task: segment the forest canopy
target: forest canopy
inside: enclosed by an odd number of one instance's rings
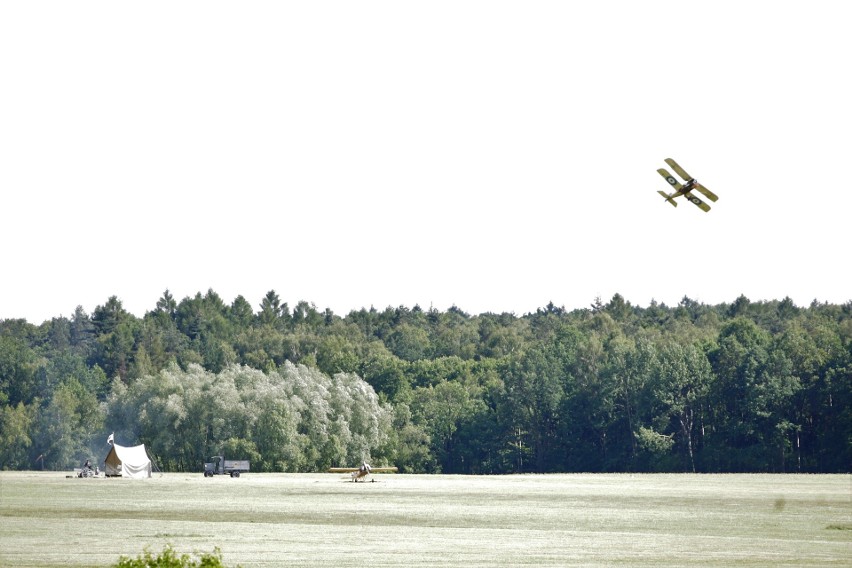
[[[253,471],[312,471],[369,460],[413,472],[478,473],[551,472],[849,472],[852,453],[852,303],[797,306],[789,299],[753,302],[741,295],[730,304],[706,305],[685,297],[677,306],[634,306],[617,293],[607,303],[597,298],[588,308],[569,311],[551,304],[520,317],[512,313],[470,315],[455,306],[445,311],[406,306],[356,310],[343,317],[303,301],[291,308],[271,289],[255,308],[241,295],[228,305],[213,290],[177,301],[167,289],[150,312],[138,317],[126,311],[115,295],[89,313],[79,306],[72,315],[35,324],[19,319],[0,320],[0,466],[4,469],[65,469],[104,459],[109,432],[122,444],[144,443],[163,471],[200,471],[205,458],[215,455],[251,460]]]

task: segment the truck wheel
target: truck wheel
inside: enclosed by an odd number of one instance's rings
[[[240,472],[238,471],[233,473],[233,476],[238,478],[239,476],[240,478]]]

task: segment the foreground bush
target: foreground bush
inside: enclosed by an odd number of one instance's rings
[[[193,559],[189,554],[178,555],[171,545],[167,545],[161,554],[155,557],[146,549],[142,555],[134,559],[122,556],[114,568],[226,568],[222,561],[222,554],[218,547],[214,548],[214,553],[202,554],[198,560]]]

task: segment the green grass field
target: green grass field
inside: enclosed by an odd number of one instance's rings
[[[335,474],[246,474],[239,478],[205,478],[200,474],[165,474],[141,481],[117,479],[70,479],[60,472],[0,472],[0,566],[109,566],[123,554],[134,558],[146,547],[158,554],[169,543],[179,552],[211,552],[218,545],[228,567],[317,566],[459,566],[472,567],[621,565],[626,566],[852,566],[852,475],[597,475],[487,476],[377,475],[375,483],[354,484]]]

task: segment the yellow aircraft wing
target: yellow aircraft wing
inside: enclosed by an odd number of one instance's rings
[[[699,198],[690,192],[688,191],[684,194],[687,199],[693,203],[701,209],[706,212],[710,212],[710,206],[704,202]]]
[[[700,192],[704,195],[710,200],[714,202],[718,200],[718,196],[702,185],[695,181],[694,187]]]
[[[328,473],[350,473],[359,471],[362,469],[359,467],[344,468],[338,467],[328,468]],[[370,473],[396,473],[399,469],[396,467],[370,467]]]
[[[657,170],[660,175],[679,193],[683,188],[680,182],[665,169],[661,168]]]
[[[680,177],[686,181],[692,180],[693,178],[671,158],[667,158],[665,161]]]

